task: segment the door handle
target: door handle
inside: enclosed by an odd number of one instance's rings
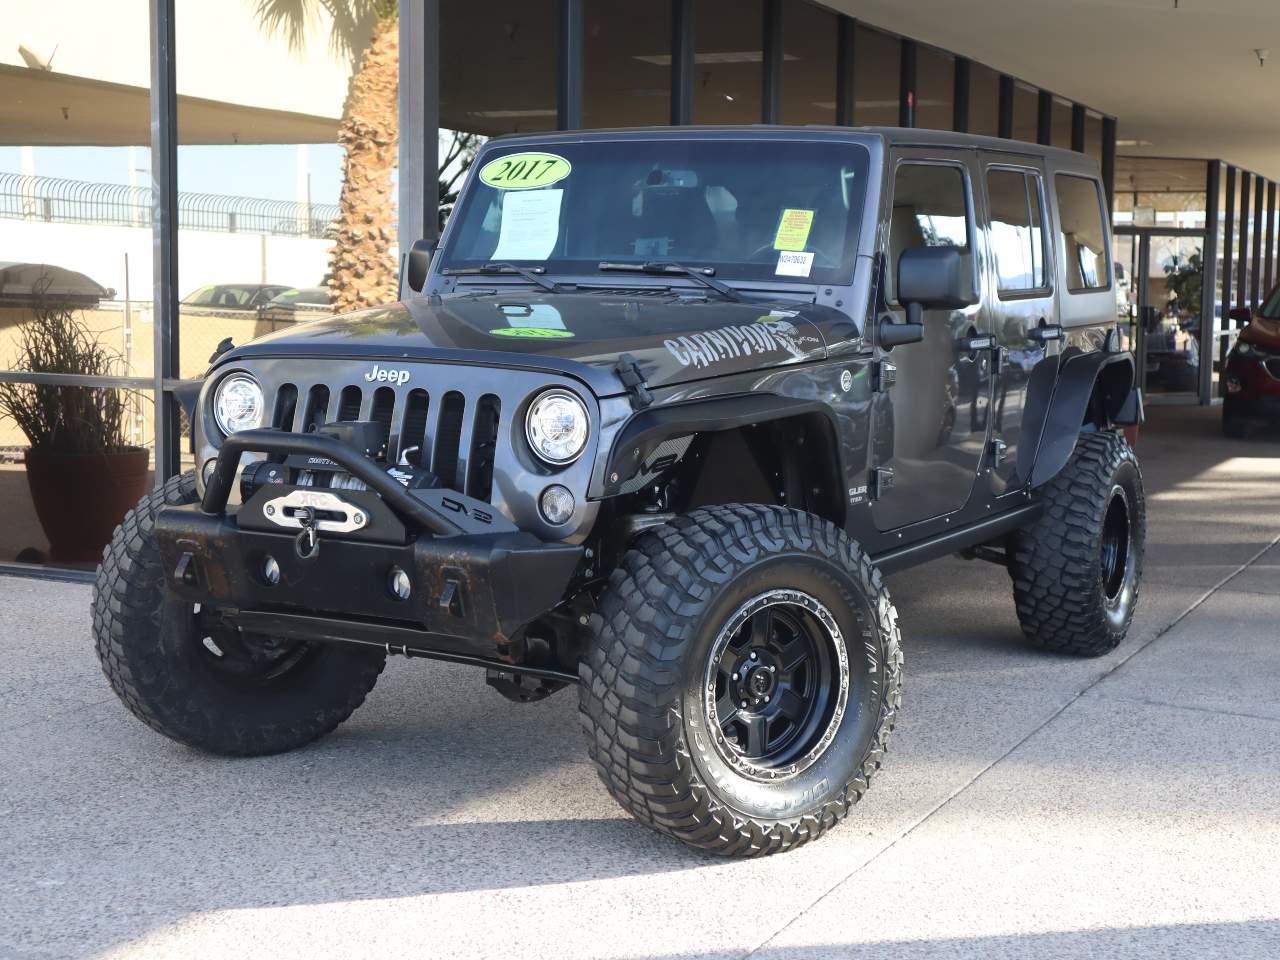
[[[981,350],[989,350],[994,348],[996,344],[995,338],[990,335],[981,335],[962,338],[959,342],[959,347],[961,352],[970,353],[975,353]]]
[[[1044,345],[1052,341],[1061,341],[1064,337],[1064,331],[1062,326],[1058,324],[1046,325],[1042,318],[1038,327],[1027,332],[1027,339]]]

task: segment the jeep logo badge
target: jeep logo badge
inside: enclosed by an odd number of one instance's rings
[[[363,377],[369,382],[386,382],[401,385],[407,383],[410,378],[410,371],[406,369],[391,369],[381,368],[377,364]]]

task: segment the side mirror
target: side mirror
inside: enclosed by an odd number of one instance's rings
[[[898,263],[897,284],[897,300],[906,307],[907,323],[881,322],[878,331],[878,345],[886,349],[907,343],[918,342],[923,339],[923,311],[927,309],[959,309],[976,303],[978,299],[973,283],[972,272],[966,254],[954,247],[921,247],[903,250]]]
[[[1251,309],[1244,307],[1238,307],[1230,310],[1228,315],[1230,320],[1234,321],[1238,328],[1245,326],[1252,321],[1253,315]]]
[[[413,242],[407,255],[405,281],[408,287],[415,292],[422,292],[438,242],[434,240],[419,239]]]

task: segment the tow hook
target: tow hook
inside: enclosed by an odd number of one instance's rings
[[[313,507],[307,506],[298,509],[295,514],[295,518],[299,521],[301,528],[295,540],[295,551],[300,560],[310,560],[315,558],[319,551],[319,543],[316,528],[316,515]]]

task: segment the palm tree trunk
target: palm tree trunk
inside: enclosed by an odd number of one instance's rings
[[[336,240],[330,254],[330,294],[334,308],[340,312],[391,301],[396,298],[398,266],[390,251],[395,241],[394,227],[396,208],[391,175],[397,164],[398,130],[398,20],[394,16],[380,20],[352,78],[339,131],[339,144],[345,148],[339,216],[335,222]]]

